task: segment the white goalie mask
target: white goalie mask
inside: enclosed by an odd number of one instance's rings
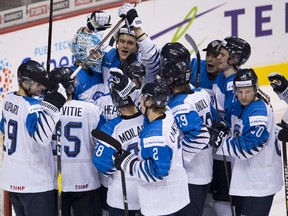
[[[76,60],[80,62],[84,62],[85,60],[90,54],[97,46],[101,41],[102,37],[101,34],[94,33],[90,33],[82,32],[81,31],[77,33],[76,34],[69,44],[71,52],[74,54]],[[86,63],[87,66],[92,70],[97,72],[101,72],[101,65],[102,61],[103,49],[101,48],[100,47],[99,51],[91,56],[91,57]]]

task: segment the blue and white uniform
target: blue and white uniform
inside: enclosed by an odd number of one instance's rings
[[[171,111],[165,111],[166,115],[159,117],[151,122],[145,124],[140,136],[140,148],[139,159],[134,163],[131,175],[138,178],[138,192],[141,209],[141,213],[145,215],[167,215],[178,211],[189,203],[188,182],[182,159],[182,149],[180,141],[180,132],[175,122]]]
[[[115,118],[119,115],[119,111],[117,107],[117,106],[114,105],[111,97],[111,93],[108,93],[99,98],[95,101],[95,104],[99,109],[102,115],[106,120],[107,121],[111,120]],[[136,89],[130,96],[138,108],[140,109],[140,99],[141,91],[140,89]]]
[[[224,154],[232,157],[232,176],[230,186],[230,195],[245,196],[262,197],[274,194],[281,190],[282,184],[282,170],[281,155],[276,136],[274,114],[271,107],[269,107],[264,101],[259,100],[251,103],[244,108],[241,105],[238,101],[234,103],[231,124],[232,122],[231,129],[232,136],[227,138],[220,149],[218,149],[217,154]]]
[[[92,103],[93,103],[100,97],[109,92],[109,90],[104,87],[103,79],[102,74],[96,71],[92,71],[90,68],[89,70],[90,74],[86,71],[87,70],[81,69],[77,75],[76,78],[76,83],[75,90],[73,95],[73,99],[75,100],[79,100],[86,101]],[[71,69],[76,70],[78,66],[71,66]]]
[[[160,63],[160,56],[159,51],[156,46],[149,37],[140,42],[137,42],[139,46],[140,51],[137,56],[138,61],[145,66],[146,70],[146,74],[145,76],[144,83],[142,83],[142,87],[146,83],[150,82],[154,82],[159,69]],[[116,48],[112,47],[107,47],[105,50],[105,54],[102,60],[102,73],[104,85],[104,91],[105,93],[104,97],[110,97],[109,92],[109,85],[108,80],[110,76],[110,68],[116,68],[120,66],[122,62],[120,61],[118,53]],[[96,102],[104,116],[105,116],[107,120],[114,118],[117,114],[115,105],[113,104],[111,99],[108,98],[104,99],[100,99],[100,100]],[[104,104],[102,100],[106,102]]]
[[[40,101],[34,98],[26,96],[20,96],[15,92],[11,92],[6,95],[3,101],[2,116],[0,127],[1,133],[5,134],[4,147],[4,151],[3,166],[0,173],[0,188],[1,188],[7,191],[19,193],[32,193],[50,191],[54,189],[54,168],[52,150],[50,143],[55,126],[60,117],[60,112],[55,112],[42,106]]]
[[[121,184],[121,178],[120,171],[115,170],[113,160],[113,154],[117,152],[114,147],[100,140],[97,140],[93,158],[93,162],[97,169],[107,176],[109,176],[108,180],[108,184],[107,201],[108,205],[114,208],[124,209],[123,200],[123,194]],[[137,155],[139,152],[139,135],[143,129],[144,116],[139,112],[134,115],[130,116],[121,116],[114,119],[105,124],[101,129],[104,132],[118,140],[122,144],[122,148],[132,153]],[[137,179],[126,174],[125,176],[127,192],[128,204],[129,210],[139,210],[140,207],[137,189]]]
[[[139,52],[137,56],[138,61],[145,66],[146,70],[145,83],[152,82],[154,82],[155,79],[159,70],[160,64],[160,55],[159,51],[156,46],[152,41],[151,38],[147,37],[142,41],[137,43],[139,47]],[[103,56],[102,63],[102,73],[104,84],[108,89],[108,80],[110,76],[110,68],[117,67],[115,68],[119,67],[122,62],[120,61],[119,56],[117,52],[117,49],[113,47],[107,47],[105,50],[105,55]]]
[[[168,105],[172,112],[175,120],[182,133],[184,136],[182,141],[183,155],[184,166],[188,177],[189,184],[193,184],[202,185],[207,184],[211,181],[212,177],[212,166],[213,162],[212,153],[212,148],[209,144],[210,136],[206,125],[211,126],[210,99],[209,94],[204,90],[195,89],[189,94],[177,94],[172,96],[168,102]]]
[[[98,108],[93,104],[85,101],[69,100],[65,104],[61,109],[62,114],[60,119],[61,123],[61,135],[60,140],[62,152],[61,158],[62,180],[62,188],[63,192],[73,192],[88,191],[96,189],[100,187],[100,182],[98,172],[95,168],[92,161],[92,155],[94,148],[94,141],[91,135],[92,130],[103,125],[104,119],[100,115]],[[56,156],[56,135],[52,143],[54,155]],[[55,167],[56,165],[56,157],[55,158]],[[79,173],[76,176],[75,173]]]
[[[201,60],[200,63],[200,70],[198,87],[205,89],[211,96],[212,94],[212,89],[214,82],[215,84],[215,79],[213,80],[208,77],[207,66],[207,64],[205,60]],[[196,86],[197,78],[197,59],[195,58],[193,58],[190,63],[190,65],[192,72],[192,76],[190,82],[193,86]]]
[[[212,98],[212,105],[211,110],[213,122],[216,122],[222,120],[220,119],[216,119],[218,118],[218,114],[217,112],[219,111],[219,117],[223,119],[229,128],[231,123],[232,102],[236,100],[235,95],[233,91],[233,80],[235,76],[235,73],[230,75],[226,78],[224,73],[220,73],[217,77],[213,86],[213,92],[214,94]],[[217,107],[216,105],[214,97],[216,97],[217,103]],[[218,107],[218,111],[217,110]]]

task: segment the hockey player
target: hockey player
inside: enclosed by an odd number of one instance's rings
[[[46,70],[36,61],[30,60],[23,63],[18,67],[17,78],[19,87],[16,92],[11,92],[6,94],[3,101],[2,116],[0,127],[1,133],[5,134],[4,145],[4,154],[3,165],[0,175],[0,188],[10,192],[10,198],[16,215],[22,215],[37,216],[41,215],[46,216],[56,215],[56,210],[54,188],[54,170],[52,150],[50,143],[55,125],[58,121],[60,117],[60,109],[66,101],[67,96],[65,90],[61,84],[53,90],[46,91],[42,102],[35,97],[40,96],[45,87],[51,84],[47,76]]]
[[[110,76],[109,72],[110,68],[119,67],[122,62],[132,53],[136,53],[138,61],[146,67],[147,73],[145,77],[145,83],[154,81],[156,77],[157,73],[159,69],[160,60],[160,56],[159,51],[156,46],[152,41],[150,37],[142,30],[142,22],[137,13],[134,7],[130,3],[125,3],[118,9],[118,14],[121,18],[124,17],[127,21],[128,26],[122,26],[116,34],[115,38],[116,44],[116,48],[112,47],[107,47],[105,50],[105,54],[102,61],[102,72],[104,83],[107,83]],[[95,32],[99,31],[103,25],[102,19],[107,21],[104,26],[109,23],[109,19],[106,18],[110,16],[102,11],[94,11],[90,16],[87,21],[87,27],[90,31]]]
[[[235,206],[237,216],[243,215],[256,216],[268,216],[275,193],[281,190],[282,184],[282,166],[280,150],[277,144],[275,145],[276,140],[275,123],[273,111],[268,99],[258,91],[258,79],[253,69],[240,69],[235,76],[233,83],[235,94],[238,100],[233,105],[231,124],[231,135],[228,135],[228,131],[215,130],[214,139],[214,144],[217,149],[217,154],[223,154],[232,157],[232,173],[229,194],[234,196]]]
[[[61,109],[61,116],[60,120],[61,124],[61,132],[60,142],[62,151],[61,154],[62,194],[62,216],[71,216],[70,212],[72,211],[74,216],[102,216],[100,194],[100,181],[98,173],[92,162],[92,156],[94,148],[94,142],[90,133],[91,130],[102,126],[104,122],[97,107],[93,104],[85,101],[76,100],[72,100],[75,87],[75,79],[71,79],[70,77],[73,71],[70,67],[61,67],[60,68],[56,68],[49,73],[49,79],[56,83],[61,83],[64,87],[68,96],[67,101]],[[56,138],[52,143],[55,150],[56,148]],[[53,152],[56,157],[56,150]]]
[[[139,107],[140,99],[140,95],[141,91],[138,89],[141,89],[144,82],[144,78],[146,74],[146,70],[145,66],[140,63],[135,59],[133,62],[126,62],[126,60],[119,66],[120,70],[115,69],[111,68],[114,72],[119,74],[114,78],[119,79],[123,76],[123,72],[131,79],[124,79],[122,85],[126,88],[122,89],[123,91],[118,93],[121,97],[125,97],[125,91],[124,89],[128,89],[134,87],[134,85],[137,90],[137,95],[134,102],[135,103],[137,107]],[[111,96],[111,92],[108,92],[110,93],[104,95],[95,101],[96,106],[98,106],[105,119],[108,121],[116,117],[117,117],[118,113],[118,106],[114,103],[113,102]]]
[[[235,96],[233,92],[233,80],[240,66],[244,64],[249,59],[251,52],[251,47],[246,41],[240,38],[232,36],[228,36],[222,41],[218,48],[219,53],[218,58],[219,62],[218,69],[222,71],[217,77],[213,85],[213,91],[211,112],[214,125],[212,127],[220,128],[224,127],[229,128],[231,123],[231,112],[232,108],[231,103],[235,100]],[[214,155],[213,168],[213,178],[211,184],[211,188],[213,199],[215,200],[214,205],[217,215],[226,216],[231,215],[232,204],[231,199],[228,194],[228,183],[226,179],[231,177],[231,163],[226,160],[225,156]]]
[[[137,183],[139,199],[141,211],[142,215],[174,215],[181,215],[179,211],[189,203],[188,184],[186,175],[182,160],[182,150],[179,138],[180,135],[179,130],[173,118],[172,112],[166,109],[169,92],[167,87],[158,83],[146,83],[142,90],[141,103],[141,111],[147,118],[140,136],[140,151],[137,155],[124,150],[122,154],[117,154],[114,163],[117,170],[121,169],[126,173],[138,179]]]
[[[272,87],[274,91],[279,97],[280,99],[286,101],[284,102],[288,103],[288,82],[286,78],[282,75],[278,73],[274,72],[268,75],[268,78]],[[288,142],[288,110],[287,110],[282,117],[281,123],[277,125],[279,125],[281,128],[280,132],[279,130],[278,138],[279,140],[284,142]]]
[[[172,94],[168,102],[169,107],[172,111],[174,118],[184,137],[182,143],[181,141],[182,146],[184,166],[188,179],[190,202],[181,212],[189,215],[202,216],[204,206],[212,176],[213,157],[212,156],[212,148],[209,144],[210,136],[206,125],[211,126],[210,99],[210,95],[205,91],[198,89],[194,89],[192,90],[189,84],[191,76],[191,71],[189,62],[179,61],[167,61],[161,68],[161,73]]]
[[[162,47],[161,52],[161,61],[163,65],[165,61],[181,60],[186,62],[190,64],[192,75],[190,82],[193,86],[197,86],[204,89],[209,93],[212,94],[212,87],[217,75],[222,71],[218,69],[219,61],[217,57],[219,53],[217,49],[221,41],[219,40],[214,40],[208,44],[207,48],[203,49],[203,51],[207,51],[206,55],[206,59],[200,61],[200,73],[198,82],[197,80],[197,59],[193,58],[190,62],[190,53],[182,44],[177,42],[173,43],[167,43]]]
[[[135,104],[136,89],[131,89],[130,93],[125,97],[121,97],[120,91],[126,88],[129,79],[126,73],[120,73],[118,69],[111,69],[111,74],[113,74],[110,79],[111,95],[113,101],[119,110],[119,116],[111,120],[102,127],[101,130],[119,141],[122,145],[123,149],[137,155],[139,151],[139,135],[143,127],[144,117]],[[117,154],[116,150],[108,144],[99,140],[98,139],[94,152],[93,161],[96,168],[107,176],[109,176],[108,181],[108,185],[107,202],[109,206],[109,216],[119,216],[124,215],[123,192],[122,192],[120,171],[116,170],[113,163],[114,154]],[[140,212],[140,208],[137,187],[137,179],[127,174],[125,175],[126,183],[129,215],[134,215]]]
[[[192,75],[190,83],[194,86],[197,86],[204,89],[209,93],[212,95],[212,88],[217,76],[221,73],[221,69],[218,68],[219,63],[219,59],[217,59],[219,52],[217,49],[219,45],[221,42],[221,40],[212,40],[208,45],[203,51],[207,51],[206,52],[205,60],[201,60],[200,63],[200,70],[199,79],[197,82],[197,59],[195,58],[194,57],[191,61],[190,66],[192,70]]]
[[[100,97],[109,92],[105,91],[101,69],[102,62],[103,52],[102,48],[100,48],[99,52],[95,53],[87,62],[82,68],[79,72],[76,77],[76,84],[75,89],[73,95],[73,99],[85,101],[93,103]],[[82,31],[86,27],[81,27],[70,42],[70,50],[74,55],[75,59],[74,66],[70,66],[73,71],[77,69],[79,65],[83,63],[93,49],[100,43],[101,39],[101,34],[92,34],[88,32]]]

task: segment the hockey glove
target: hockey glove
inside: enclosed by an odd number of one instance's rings
[[[217,128],[211,127],[209,128],[207,129],[209,129],[210,139],[210,144],[216,148],[217,149],[219,149],[222,145],[226,139],[229,133],[229,131],[227,130],[222,130]]]
[[[128,76],[119,69],[117,68],[111,68],[110,71],[111,76],[110,77],[108,81],[109,83],[109,88],[111,89],[113,88],[118,93],[120,97],[125,97],[129,95],[135,90],[135,85]]]
[[[136,10],[134,8],[131,4],[127,3],[126,3],[121,6],[118,11],[118,15],[123,18],[126,18],[128,22],[130,29],[131,27],[140,28],[142,26],[142,22],[139,17]]]
[[[216,128],[223,131],[229,130],[227,124],[223,121],[218,121],[220,122],[214,123],[212,124],[212,128]]]
[[[130,153],[130,152],[123,150],[121,151],[123,152],[118,152],[114,154],[115,159],[114,160],[114,164],[116,169],[119,170],[123,170],[125,172],[131,174],[129,175],[133,175],[133,167],[134,163],[138,160],[138,157],[135,155]]]
[[[54,108],[56,107],[58,110],[59,111],[60,109],[65,103],[67,99],[67,96],[66,91],[62,84],[60,83],[58,86],[58,88],[54,90],[48,90],[44,93],[44,97],[42,105],[55,111],[58,111]],[[54,106],[51,106],[52,105]]]
[[[288,124],[286,123],[282,120],[281,122],[282,123],[276,124],[282,128],[279,132],[278,134],[278,138],[279,140],[284,142],[288,142]]]
[[[276,72],[275,72],[268,74],[268,78],[272,87],[274,92],[279,96],[279,98],[283,100],[287,103],[288,103],[288,82],[286,78],[282,75]]]
[[[88,29],[94,32],[96,32],[106,30],[106,29],[111,27],[110,20],[111,20],[111,16],[107,14],[103,11],[94,11],[87,19],[87,25]]]

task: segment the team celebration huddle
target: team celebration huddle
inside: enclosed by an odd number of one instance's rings
[[[104,11],[94,11],[71,39],[70,48],[75,58],[74,66],[67,67],[57,67],[49,72],[35,60],[24,61],[17,69],[18,90],[4,95],[0,127],[3,152],[0,173],[0,188],[8,192],[16,216],[151,216],[269,216],[274,196],[283,186],[283,170],[281,146],[288,142],[288,109],[280,121],[276,122],[269,96],[259,88],[257,75],[252,68],[245,68],[245,63],[249,60],[251,49],[249,42],[239,37],[229,36],[211,41],[204,50],[206,59],[193,58],[188,49],[178,42],[168,42],[162,47],[157,47],[146,32],[134,6],[126,2],[118,10],[119,17],[125,22],[117,28],[107,43],[102,44],[102,36],[109,31],[111,16]],[[271,86],[280,99],[288,103],[288,80],[278,72],[271,72],[268,77]],[[193,47],[193,39],[187,35]]]

